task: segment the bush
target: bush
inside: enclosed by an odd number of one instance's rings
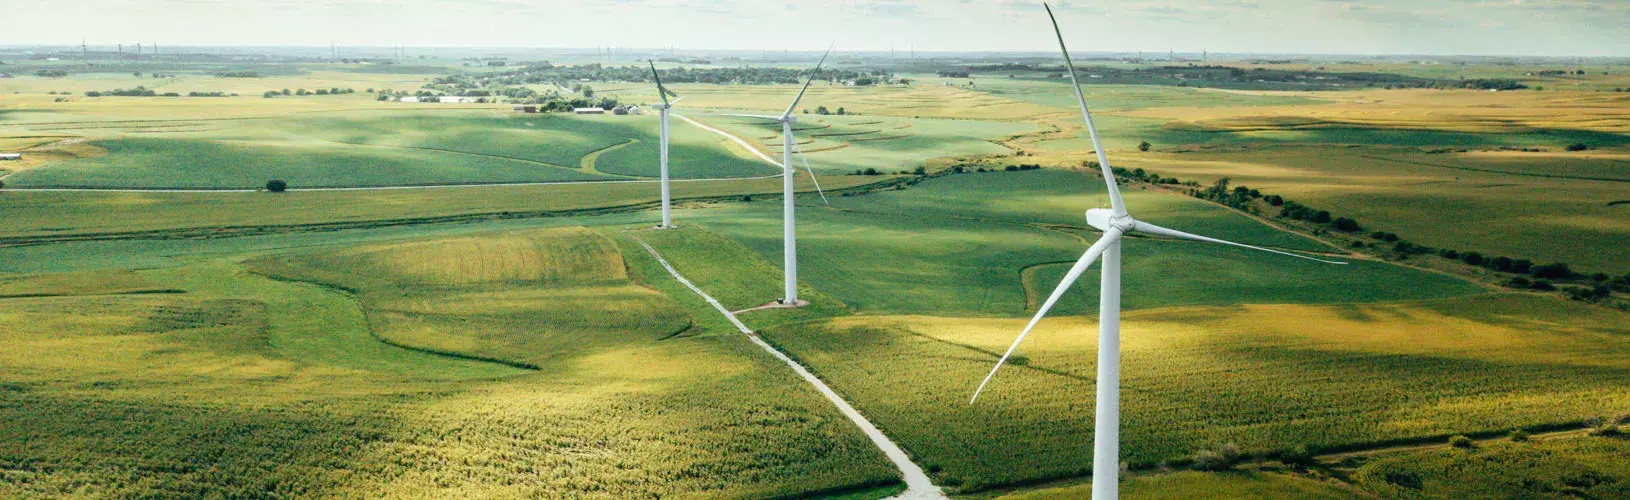
[[[1555,286],[1548,280],[1544,279],[1535,279],[1530,289],[1545,291],[1549,291],[1556,290]]]
[[[265,186],[266,191],[276,193],[286,192],[287,187],[287,183],[282,180],[273,179],[268,181]]]
[[[1484,260],[1482,255],[1477,252],[1468,252],[1463,255],[1462,260],[1469,265],[1481,265]]]
[[[1583,151],[1588,149],[1587,145],[1583,143],[1573,143],[1566,146],[1566,150],[1572,152]]]
[[[1439,252],[1440,256],[1447,259],[1459,259],[1459,254],[1456,250],[1450,249],[1444,249]]]
[[[1284,205],[1284,200],[1281,196],[1277,195],[1271,195],[1266,198],[1267,202],[1272,206],[1280,206]]]
[[[1457,435],[1450,438],[1448,443],[1451,447],[1460,448],[1472,448],[1473,442],[1469,437],[1462,435]]]
[[[881,175],[881,172],[874,168],[868,168],[863,171],[864,175],[872,176]]]
[[[1530,437],[1529,433],[1520,429],[1518,429],[1511,432],[1509,436],[1510,440],[1514,442],[1523,442],[1528,441]]]
[[[927,175],[926,168],[922,166],[919,166],[914,169],[913,174],[920,176]]]
[[[1534,276],[1542,278],[1564,278],[1574,275],[1566,264],[1562,263],[1553,263],[1544,265],[1532,266],[1531,272]]]
[[[1238,446],[1233,443],[1229,442],[1215,450],[1202,450],[1196,453],[1193,458],[1193,467],[1198,470],[1213,471],[1220,471],[1229,469],[1242,458]]]
[[[1507,286],[1521,289],[1530,288],[1532,284],[1528,279],[1520,276],[1511,278],[1507,283]]]
[[[1141,141],[1138,147],[1140,151],[1145,152],[1149,151],[1152,146],[1149,142],[1145,141]]]
[[[1337,230],[1347,232],[1354,232],[1358,231],[1362,228],[1355,220],[1344,217],[1340,217],[1331,222],[1331,227]]]

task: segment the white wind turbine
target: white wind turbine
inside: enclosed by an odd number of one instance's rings
[[[660,175],[661,207],[662,222],[658,227],[662,229],[670,229],[675,227],[672,223],[669,171],[668,166],[669,136],[669,124],[670,112],[674,104],[683,99],[681,96],[670,102],[667,98],[669,91],[663,86],[653,61],[647,61],[650,65],[657,88],[663,102],[662,106],[656,107],[659,111]]]
[[[776,121],[782,124],[783,132],[783,162],[784,212],[784,270],[785,284],[784,297],[778,302],[791,306],[799,305],[797,294],[797,267],[795,226],[794,171],[792,156],[795,151],[799,154],[824,203],[826,199],[804,154],[798,149],[793,132],[793,124],[798,120],[793,111],[818,74],[831,50],[830,46],[812,71],[802,88],[790,105],[781,115],[725,114],[725,116],[748,117]]]
[[[1228,245],[1334,264],[1345,264],[1264,248],[1225,241],[1169,229],[1134,219],[1127,211],[1093,122],[1052,10],[1047,6],[1047,11],[1060,44],[1085,123],[1096,152],[1111,202],[1111,209],[1090,209],[1085,213],[1088,224],[1103,231],[1103,236],[1088,249],[1072,267],[975,392],[971,404],[1029,333],[1089,266],[1101,256],[1103,260],[1101,280],[1097,369],[1092,498],[1096,500],[1113,500],[1118,496],[1119,400],[1120,351],[1119,340],[1121,241],[1129,232],[1140,232],[1157,236]]]

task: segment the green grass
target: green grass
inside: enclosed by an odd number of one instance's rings
[[[1524,442],[1485,442],[1468,449],[1435,449],[1387,456],[1362,466],[1355,475],[1358,484],[1382,496],[1392,498],[1465,498],[1484,497],[1571,498],[1622,498],[1630,495],[1630,462],[1624,459],[1630,452],[1630,440],[1622,438],[1578,437]]]
[[[677,118],[670,118],[669,174],[671,179],[694,179],[778,174],[781,169],[757,158],[731,152],[739,147],[732,143],[726,144],[727,138],[691,125]],[[658,122],[655,115],[626,118],[640,133],[639,142],[613,150],[598,157],[596,168],[601,171],[614,174],[645,177],[656,177],[660,175]]]
[[[410,496],[650,497],[695,494],[729,497],[759,497],[870,490],[896,481],[895,472],[845,418],[741,336],[713,335],[656,340],[655,331],[610,334],[556,344],[529,337],[531,352],[491,350],[536,362],[538,372],[387,346],[367,334],[376,310],[364,291],[360,300],[327,288],[263,279],[226,260],[206,263],[139,273],[148,282],[187,290],[187,294],[0,298],[0,321],[19,326],[0,333],[9,348],[0,357],[0,496],[355,496],[384,491]],[[439,295],[426,295],[417,307],[433,307],[448,320],[487,321],[502,310],[541,312],[571,306],[548,298],[562,285],[611,286],[629,279],[608,239],[582,230],[553,230],[358,247],[256,264],[341,266],[327,270],[377,286],[473,287],[513,294],[508,302],[482,301],[465,308]],[[38,276],[31,287],[73,291],[72,276]],[[465,259],[471,244],[516,257],[506,261]],[[509,325],[514,334],[542,325],[536,314],[517,313],[530,319]],[[599,251],[532,256],[585,245]],[[344,261],[347,252],[371,252],[369,262]],[[369,266],[380,273],[352,274],[347,264]],[[661,293],[642,288],[642,300],[663,300]]]
[[[1134,467],[1150,466],[1233,441],[1252,454],[1305,446],[1322,449],[1577,421],[1630,403],[1621,389],[1630,379],[1625,313],[1536,296],[1487,295],[1430,301],[1381,304],[1236,306],[1169,308],[1129,312],[1123,319],[1122,458]],[[1023,325],[1024,319],[962,319],[919,316],[861,316],[766,328],[763,336],[803,361],[854,402],[948,487],[969,490],[1049,478],[1082,476],[1090,470],[1095,347],[1094,318],[1057,318],[1044,322],[1018,354],[1020,359],[998,375],[976,405],[967,403],[974,389]]]
[[[1260,499],[1346,499],[1363,497],[1350,489],[1334,483],[1324,482],[1293,475],[1270,472],[1243,472],[1211,473],[1190,471],[1165,474],[1135,475],[1123,479],[1120,485],[1121,496],[1136,499],[1247,498]],[[1076,485],[1038,489],[1000,496],[1004,500],[1077,499],[1091,496],[1091,484]]]
[[[1071,184],[1088,182],[1083,174],[1060,171],[970,174],[939,178],[905,190],[842,198],[833,210],[806,196],[799,210],[800,279],[858,312],[878,314],[924,314],[958,316],[1021,316],[1029,314],[1063,272],[1051,264],[1074,261],[1097,234],[1020,225],[1037,207],[1070,206]],[[1141,308],[1204,304],[1332,302],[1398,300],[1455,296],[1479,292],[1476,286],[1454,278],[1368,261],[1338,266],[1212,245],[1133,239],[1126,242],[1126,308]],[[716,209],[681,212],[685,216],[754,250],[766,263],[781,259],[781,214],[778,200]],[[1263,239],[1305,245],[1301,240],[1224,210],[1182,197],[1147,193],[1129,199],[1141,202],[1178,221],[1187,213],[1201,213],[1206,226],[1172,225],[1225,237],[1257,241]],[[1073,312],[1096,309],[1094,295],[1072,294],[1060,311]],[[1072,214],[1061,209],[1048,217],[1065,224]],[[1095,270],[1079,288],[1095,290]],[[728,269],[725,259],[707,259],[708,265]]]
[[[255,270],[283,279],[307,281],[353,291],[367,310],[370,329],[387,342],[412,348],[534,367],[556,357],[575,357],[597,352],[601,343],[620,344],[623,337],[656,341],[685,334],[692,327],[686,315],[659,294],[630,282],[620,255],[609,239],[583,229],[562,228],[530,232],[483,235],[364,247],[340,252],[260,258],[250,263]]]

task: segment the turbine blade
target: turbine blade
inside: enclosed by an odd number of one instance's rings
[[[667,100],[667,92],[660,81],[660,77],[654,65],[654,61],[648,59],[657,88],[664,103],[664,107],[671,107],[671,103]]]
[[[830,46],[814,68],[810,76],[800,91],[785,112],[781,115],[780,119],[785,119],[791,116],[798,103],[805,94],[815,78],[818,74],[821,67],[835,45],[835,40],[832,46]]]
[[[1288,252],[1227,241],[1188,233],[1158,226],[1142,221],[1135,221],[1133,231],[1181,239],[1219,244],[1256,250],[1293,257],[1305,259],[1328,264],[1346,265],[1347,262],[1325,260]]]
[[[828,200],[819,184],[818,179],[809,164],[807,158],[798,145],[796,137],[793,137],[792,143],[794,151],[798,155],[810,176],[820,196],[825,204],[830,205]]]
[[[1086,269],[1111,245],[1117,242],[1123,234],[1120,229],[1112,227],[1107,233],[1090,247],[1071,268],[1014,342],[981,383],[971,399],[970,404],[976,402],[979,395],[1000,368],[1009,358],[1030,332]]]
[[[1072,87],[1075,94],[1098,159],[1110,198],[1112,210],[1118,215],[1124,215],[1128,213],[1125,207],[1110,165],[1086,103],[1077,76],[1076,71],[1069,55],[1055,16],[1048,5],[1044,3],[1059,43],[1071,79]]]
[[[666,104],[670,107],[671,107],[679,102],[683,100],[684,96],[679,96],[672,100],[672,101]]]

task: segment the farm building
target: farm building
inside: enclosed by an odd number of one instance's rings
[[[538,112],[538,107],[534,105],[526,105],[522,106],[515,106],[512,108],[514,111],[518,111],[526,113],[534,113]]]
[[[0,161],[20,160],[22,157],[22,153],[0,153]]]
[[[409,103],[417,103],[421,101],[418,97],[406,96],[400,98],[398,102]]]
[[[477,98],[472,97],[454,96],[442,96],[438,98],[440,103],[473,103],[477,102]]]
[[[574,108],[574,114],[604,114],[605,110],[601,108],[597,107],[588,107],[584,108]]]

